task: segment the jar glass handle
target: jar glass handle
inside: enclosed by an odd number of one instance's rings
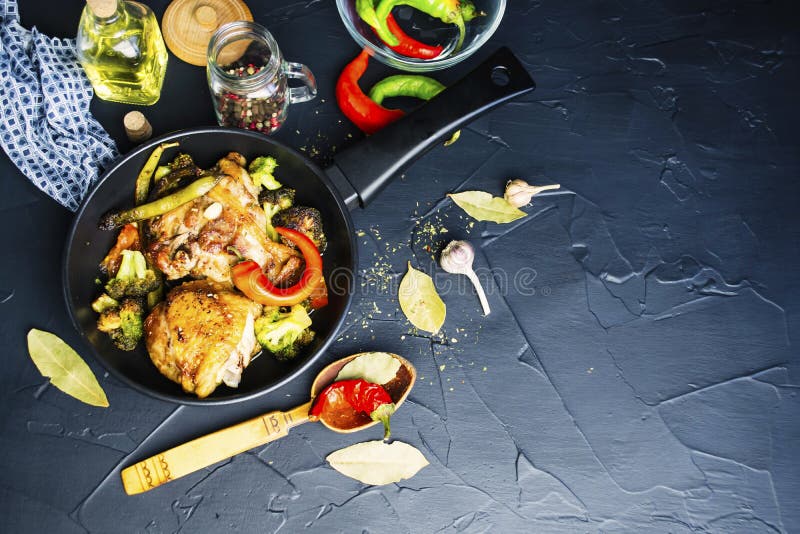
[[[287,77],[300,80],[304,85],[300,87],[289,88],[289,103],[297,103],[309,101],[315,98],[317,94],[317,86],[315,78],[313,74],[308,67],[302,64],[293,62],[283,62],[283,70]]]

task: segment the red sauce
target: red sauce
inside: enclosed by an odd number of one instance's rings
[[[360,427],[373,422],[368,413],[358,412],[349,405],[340,393],[334,391],[329,394],[320,417],[328,426],[342,430],[348,430]],[[411,374],[407,368],[401,365],[395,377],[390,381],[382,385],[394,402],[398,402],[410,386]]]

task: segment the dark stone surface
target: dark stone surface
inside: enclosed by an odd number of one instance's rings
[[[149,399],[120,385],[89,358],[112,404],[105,410],[87,407],[48,386],[28,358],[24,336],[31,326],[51,331],[87,353],[68,320],[60,289],[60,256],[71,214],[34,188],[4,156],[0,161],[0,214],[6,246],[0,279],[0,318],[5,364],[0,379],[0,524],[4,532],[296,532],[305,528],[314,532],[800,532],[800,467],[796,455],[800,434],[798,347],[800,236],[796,91],[800,45],[792,1],[656,0],[647,2],[514,0],[491,43],[467,64],[435,75],[447,83],[502,43],[511,46],[538,81],[537,91],[474,122],[453,147],[434,149],[385,191],[369,209],[353,214],[359,233],[361,286],[346,328],[327,360],[369,348],[402,353],[418,367],[420,380],[393,422],[394,437],[419,447],[432,465],[398,485],[366,487],[328,468],[323,457],[337,448],[378,437],[378,430],[340,436],[313,424],[293,430],[288,437],[141,496],[125,497],[117,474],[132,461],[246,417],[303,402],[311,375],[253,403],[214,409],[178,407]],[[287,58],[308,63],[320,81],[317,101],[294,107],[279,138],[325,162],[335,150],[361,137],[339,112],[333,98],[334,79],[357,49],[340,22],[333,1],[250,3],[255,19],[272,30]],[[484,319],[473,292],[461,285],[443,295],[449,310],[443,334],[432,338],[414,332],[398,308],[395,289],[409,259],[443,284],[458,282],[434,267],[431,253],[456,236],[479,244],[478,264],[494,311]],[[454,190],[482,189],[498,194],[509,177],[562,185],[562,191],[535,199],[528,217],[511,225],[474,223],[443,196]],[[145,111],[157,133],[214,123],[203,71],[171,58],[162,100]],[[73,36],[82,2],[24,1],[20,7],[23,24],[57,36]],[[93,110],[125,152],[121,118],[131,107],[95,101]],[[391,72],[373,61],[368,82]],[[167,1],[149,2],[160,16]]]

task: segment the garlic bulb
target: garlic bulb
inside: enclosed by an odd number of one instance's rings
[[[533,196],[543,191],[550,190],[559,189],[560,185],[556,184],[541,186],[533,186],[520,179],[516,179],[508,182],[506,188],[504,196],[505,200],[512,206],[518,208],[526,205],[530,203]]]
[[[488,316],[491,311],[484,291],[477,276],[472,267],[475,254],[474,249],[470,243],[466,241],[455,240],[450,242],[441,253],[440,260],[440,266],[447,272],[455,274],[462,274],[466,275],[473,285],[478,295],[484,314]]]

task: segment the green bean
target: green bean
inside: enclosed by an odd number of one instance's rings
[[[137,206],[145,202],[147,198],[151,180],[164,150],[168,148],[179,146],[179,142],[174,142],[170,143],[162,143],[157,146],[150,155],[148,159],[137,177],[135,188],[135,203]]]
[[[122,226],[128,223],[149,219],[166,213],[209,192],[226,175],[218,174],[201,177],[186,187],[154,201],[120,212],[108,212],[100,220],[98,227],[102,230],[111,230]]]

